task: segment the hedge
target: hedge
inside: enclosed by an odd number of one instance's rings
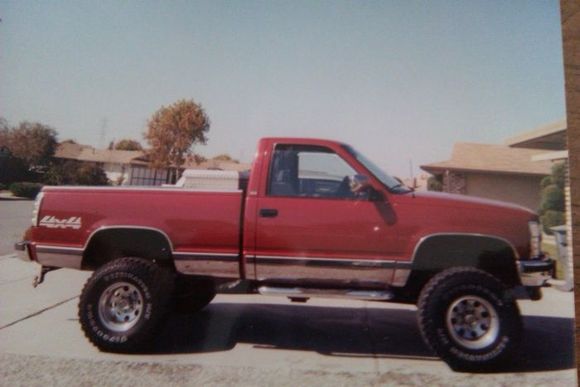
[[[39,183],[25,182],[17,182],[10,185],[9,189],[14,196],[27,198],[34,199],[40,191],[42,189],[43,185]]]

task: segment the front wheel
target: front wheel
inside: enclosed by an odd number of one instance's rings
[[[513,299],[507,296],[503,285],[498,279],[486,272],[472,268],[454,268],[438,274],[431,279],[421,292],[418,305],[418,317],[421,334],[428,345],[455,370],[479,370],[507,363],[519,344],[522,331],[521,317],[517,305]]]
[[[79,320],[86,337],[98,348],[102,351],[128,353],[142,351],[149,346],[159,324],[165,316],[172,292],[173,286],[173,276],[168,269],[162,268],[150,261],[137,258],[123,258],[104,265],[91,276],[85,285],[80,297],[79,308]]]

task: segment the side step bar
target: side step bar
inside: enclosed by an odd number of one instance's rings
[[[306,299],[311,297],[334,298],[345,298],[358,300],[377,301],[387,301],[394,298],[394,294],[389,289],[381,290],[377,290],[327,289],[301,288],[289,288],[279,287],[263,286],[258,288],[258,292],[263,295],[285,296],[290,298],[292,300]]]

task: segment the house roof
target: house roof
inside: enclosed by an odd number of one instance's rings
[[[144,151],[107,150],[109,149],[96,149],[90,146],[70,143],[60,143],[55,153],[55,158],[78,160],[83,161],[122,164],[147,164],[146,160],[143,159],[144,155]]]
[[[66,142],[59,144],[55,153],[55,158],[67,159],[91,162],[141,165],[149,165],[146,153],[143,151],[130,151],[118,150],[96,149],[90,146]],[[192,158],[188,158],[182,167],[188,169],[223,170],[243,171],[250,169],[251,164],[242,163],[226,160],[220,160],[212,159],[198,163]]]
[[[514,148],[503,145],[497,145],[470,143],[456,143],[453,149],[452,156],[450,160],[423,165],[420,167],[424,170],[431,173],[440,173],[446,170],[467,171],[473,171],[491,173],[502,173],[532,175],[548,175],[551,171],[552,162],[547,160],[541,161],[532,161],[533,157],[547,152],[545,150],[535,149]]]
[[[518,135],[505,140],[504,144],[511,147],[540,149],[551,150],[566,150],[566,137],[567,121],[564,119],[553,123],[552,123]]]

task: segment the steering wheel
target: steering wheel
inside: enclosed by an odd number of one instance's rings
[[[350,188],[350,180],[349,176],[345,176],[339,185],[335,193],[335,197],[346,198],[353,197],[353,194]]]

